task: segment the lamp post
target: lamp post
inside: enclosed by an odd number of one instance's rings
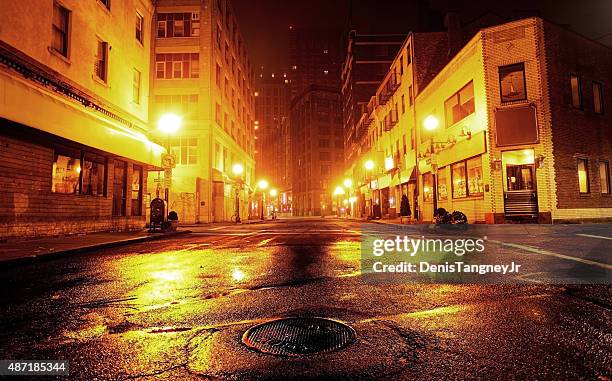
[[[334,196],[336,196],[337,210],[337,214],[339,218],[340,216],[340,196],[345,194],[345,191],[343,187],[341,186],[337,186],[334,191]]]
[[[163,156],[162,162],[165,172],[165,198],[168,205],[166,213],[169,214],[170,204],[170,190],[169,192],[172,170],[176,163],[176,159],[171,151],[170,135],[176,133],[180,128],[182,124],[182,119],[178,115],[171,113],[166,113],[161,116],[158,122],[158,130],[166,134],[167,136],[167,154]]]
[[[367,160],[364,164],[364,165],[366,172],[366,177],[368,184],[368,189],[370,193],[371,198],[370,213],[370,217],[373,218],[374,211],[373,204],[374,196],[373,198],[373,193],[371,185],[371,172],[374,168],[375,164],[372,160]]]
[[[270,188],[269,194],[271,198],[273,210],[272,208],[272,219],[276,219],[276,208],[278,191],[276,189],[272,188],[271,190]]]
[[[349,196],[349,197],[353,194],[352,190],[353,183],[352,179],[348,178],[345,178],[343,182],[344,187],[348,190]],[[348,207],[351,209],[349,209],[352,216],[353,207],[352,209],[352,204]]]
[[[260,218],[263,222],[264,218],[265,195],[265,191],[268,187],[269,185],[267,181],[265,180],[260,180],[257,185],[260,190],[261,188],[261,194],[262,198],[261,199]]]
[[[236,217],[235,222],[240,223],[241,222],[240,213],[240,191],[242,187],[242,174],[244,173],[244,169],[243,165],[239,163],[235,163],[232,167],[232,172],[234,176],[235,184],[235,213]]]

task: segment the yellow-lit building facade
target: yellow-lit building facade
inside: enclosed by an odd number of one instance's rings
[[[361,122],[370,124],[362,145],[365,149],[347,174],[360,182],[361,208],[355,208],[355,215],[372,215],[371,203],[380,206],[382,217],[392,218],[398,214],[401,195],[406,194],[410,201],[413,219],[417,210],[420,221],[431,221],[436,207],[450,211],[459,210],[466,214],[470,223],[499,223],[523,221],[545,223],[575,220],[609,220],[612,216],[612,201],[610,197],[610,117],[604,111],[605,104],[609,104],[610,96],[602,91],[612,75],[603,62],[610,62],[610,49],[538,18],[528,18],[481,30],[428,81],[425,87],[419,88],[419,52],[415,52],[414,34],[409,36],[371,104],[372,113],[364,115]],[[576,62],[578,52],[587,53],[591,58]],[[366,160],[374,162],[374,168],[368,171],[363,167]],[[412,46],[413,60],[406,61],[408,46]],[[393,78],[400,73],[400,84],[391,86]],[[410,76],[411,66],[416,67],[416,76]],[[402,99],[407,99],[405,113]]]
[[[0,1],[0,239],[80,233],[95,231],[141,229],[145,226],[147,199],[146,177],[149,171],[158,169],[163,148],[152,142],[149,125],[148,93],[151,50],[150,31],[154,3],[148,0],[98,1],[59,0],[55,1],[34,0],[25,2]]]
[[[254,171],[254,102],[253,71],[229,0],[201,1],[181,1],[161,0],[156,2],[156,8],[152,38],[154,47],[151,63],[152,94],[151,99],[152,121],[158,120],[168,112],[182,118],[182,127],[174,134],[159,133],[158,138],[168,146],[176,161],[172,172],[149,175],[149,184],[163,195],[165,185],[169,184],[169,210],[176,210],[182,223],[197,223],[229,221],[235,213],[235,187],[239,186],[240,214],[242,219],[248,218],[252,204]],[[232,172],[233,164],[240,164],[245,170],[238,178]],[[170,181],[161,179],[170,174]],[[236,180],[243,181],[242,187]]]

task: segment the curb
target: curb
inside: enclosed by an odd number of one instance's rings
[[[106,242],[64,250],[29,256],[5,260],[0,260],[0,269],[10,268],[44,261],[52,260],[58,258],[62,258],[71,255],[85,253],[90,251],[116,247],[125,246],[136,243],[159,240],[167,238],[191,234],[193,232],[189,230],[184,230],[176,232],[155,234],[141,237],[131,238],[115,241]]]

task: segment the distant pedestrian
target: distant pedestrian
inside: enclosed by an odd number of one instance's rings
[[[410,208],[410,204],[407,196],[406,195],[402,195],[400,206],[400,224],[404,223],[403,222],[403,217],[407,217],[408,221],[410,220],[411,212]]]

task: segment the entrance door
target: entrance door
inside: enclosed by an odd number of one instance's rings
[[[504,209],[506,217],[525,217],[530,218],[537,217],[538,213],[537,191],[536,187],[535,176],[534,153],[530,148],[525,150],[507,151],[502,153],[502,158],[503,172],[505,180],[504,187]]]
[[[506,182],[507,180],[506,189],[509,191],[534,190],[534,184],[533,180],[534,176],[534,168],[533,164],[516,165],[510,164],[506,164]]]

